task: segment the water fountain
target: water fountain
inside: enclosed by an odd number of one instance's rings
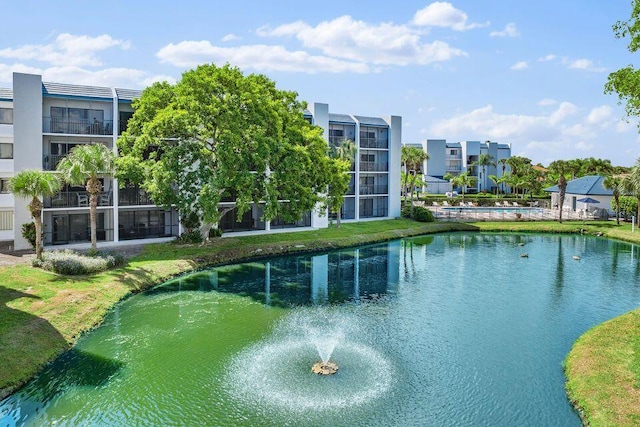
[[[321,308],[300,308],[277,325],[271,336],[242,352],[232,361],[226,380],[230,393],[241,402],[257,403],[271,409],[300,413],[330,411],[361,405],[381,397],[393,386],[394,368],[387,358],[374,347],[366,335],[356,326],[360,323],[353,316],[327,307]],[[309,364],[313,364],[312,371],[316,376],[309,372]],[[335,375],[340,364],[340,375]],[[376,370],[368,369],[376,365]]]

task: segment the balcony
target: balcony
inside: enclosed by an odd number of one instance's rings
[[[130,187],[126,188],[119,189],[118,195],[119,199],[118,202],[119,206],[135,206],[150,205],[154,205],[154,203],[151,199],[148,194],[144,189],[137,187]]]
[[[85,191],[75,191],[71,192],[61,192],[53,197],[44,198],[44,208],[64,208],[85,207],[89,207],[89,193]],[[100,192],[98,196],[98,206],[101,207],[112,206],[112,192]]]
[[[388,172],[388,163],[384,162],[360,162],[359,167],[360,171],[371,171]]]
[[[360,140],[359,144],[360,148],[378,148],[387,149],[388,147],[388,139],[367,138],[361,137],[360,136]]]
[[[100,121],[80,119],[73,119],[58,117],[43,117],[43,133],[50,133],[68,134],[79,135],[113,135],[113,120],[104,120]]]
[[[380,185],[365,185],[361,184],[360,187],[359,194],[362,195],[371,195],[384,194],[388,194],[388,184]]]

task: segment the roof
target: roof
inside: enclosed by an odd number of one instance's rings
[[[446,148],[462,148],[462,146],[460,142],[453,142],[449,143],[446,143]]]
[[[442,179],[433,176],[425,175],[427,176],[423,176],[423,181],[427,183],[445,183],[449,184],[451,182],[450,181]]]
[[[344,114],[339,114],[329,113],[329,122],[333,122],[346,123],[355,124],[355,122],[351,116]]]
[[[43,96],[71,97],[86,98],[98,98],[108,100],[112,100],[113,96],[111,88],[107,87],[91,86],[86,86],[58,83],[43,82]]]
[[[362,125],[382,126],[387,127],[389,126],[388,123],[381,118],[376,117],[358,116],[354,116],[356,115],[352,116]]]
[[[604,189],[603,182],[606,177],[597,175],[587,176],[575,179],[567,183],[566,193],[571,194],[586,195],[590,195],[613,196],[613,190]],[[543,190],[549,192],[559,192],[558,186],[556,185]]]
[[[137,99],[141,97],[142,93],[142,91],[133,89],[115,88],[116,94],[120,102],[121,101],[132,101],[133,99]]]
[[[0,100],[13,100],[13,93],[11,89],[4,88],[0,88]]]

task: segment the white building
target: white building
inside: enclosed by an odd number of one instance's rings
[[[443,139],[429,139],[421,143],[422,148],[429,154],[429,158],[423,165],[423,175],[441,179],[447,174],[456,175],[466,172],[477,179],[476,186],[472,191],[479,192],[483,191],[492,192],[496,191],[496,184],[488,176],[493,175],[499,178],[509,171],[508,167],[503,170],[499,160],[511,158],[511,144],[500,143],[489,141],[482,142],[478,141],[465,141],[453,143],[448,143]],[[478,161],[480,154],[489,154],[495,164],[486,167],[483,174],[482,167],[472,164]]]
[[[133,113],[131,101],[142,93],[136,90],[42,82],[40,75],[13,73],[13,90],[0,89],[0,240],[14,240],[16,250],[30,247],[21,232],[22,224],[32,221],[25,199],[13,197],[6,189],[6,180],[16,172],[26,169],[55,170],[57,163],[77,144],[102,143],[116,151],[116,142]],[[328,141],[332,138],[348,138],[356,143],[358,150],[349,193],[346,198],[342,214],[344,220],[380,219],[400,217],[400,177],[401,117],[378,118],[330,114],[327,104],[312,104],[304,115],[310,122],[323,128]],[[123,240],[176,237],[180,232],[179,215],[177,211],[156,206],[142,189],[130,184],[121,189],[116,179],[104,179],[98,207],[98,240],[116,242]],[[44,246],[89,242],[88,195],[84,187],[66,186],[57,196],[44,199]],[[328,217],[318,212],[309,212],[299,221],[288,223],[277,219],[265,222],[261,217],[261,206],[255,206],[238,221],[235,209],[229,212],[219,221],[222,231],[267,230],[290,227],[328,227]],[[227,199],[221,205],[233,206],[233,199]]]

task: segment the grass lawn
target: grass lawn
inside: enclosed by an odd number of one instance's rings
[[[131,259],[125,267],[92,276],[72,277],[59,275],[24,265],[0,267],[0,274],[3,278],[0,290],[0,398],[10,393],[30,378],[46,363],[70,347],[80,334],[98,324],[113,305],[128,295],[146,289],[175,275],[207,266],[234,262],[245,259],[290,253],[327,250],[378,242],[416,235],[455,231],[512,232],[587,233],[640,244],[640,229],[633,233],[629,224],[617,226],[613,221],[532,222],[422,223],[399,219],[344,224],[339,228],[216,239],[207,245],[156,244],[146,246],[141,254]],[[591,425],[626,425],[640,425],[640,309],[594,328],[577,341],[566,361],[567,389],[570,397],[582,411]]]

